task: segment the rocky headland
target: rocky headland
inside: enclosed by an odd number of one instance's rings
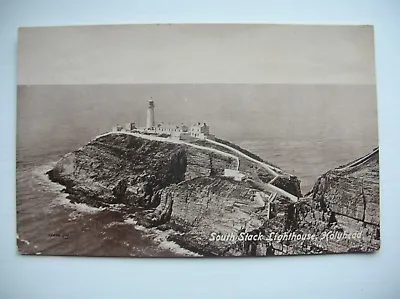
[[[185,248],[206,256],[254,256],[362,252],[376,251],[380,244],[379,217],[379,152],[376,148],[371,154],[321,175],[310,192],[303,196],[300,190],[300,181],[294,176],[231,143],[218,139],[213,143],[199,140],[188,143],[165,142],[122,133],[112,133],[97,138],[81,148],[64,156],[48,174],[50,179],[65,186],[65,191],[72,202],[79,202],[98,207],[123,203],[125,215],[135,218],[138,224],[170,231],[169,239]],[[242,180],[236,180],[223,174],[226,169],[240,171],[244,176]]]

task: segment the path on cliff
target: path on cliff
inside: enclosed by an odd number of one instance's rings
[[[281,176],[281,175],[276,172],[276,168],[263,162],[257,160],[234,148],[225,144],[212,140],[206,139],[207,142],[220,146],[224,147],[225,148],[254,163],[255,163],[263,168],[272,175],[275,177],[271,180],[271,181],[266,184],[265,183],[266,190],[267,189],[272,192],[276,192],[289,198],[293,201],[296,202],[298,201],[298,198],[284,190],[280,189],[280,188],[273,185],[272,184],[277,178]]]
[[[361,165],[367,162],[373,156],[378,152],[379,152],[379,148],[375,148],[372,152],[358,159],[346,166],[339,168],[334,169],[334,170],[341,171],[349,169],[353,167]]]
[[[172,139],[161,137],[148,135],[137,133],[120,131],[116,132],[109,132],[96,136],[95,139],[113,134],[123,134],[155,141],[165,142],[177,144],[182,144],[203,150],[214,152],[236,160],[237,164],[236,170],[239,170],[240,161],[238,157],[220,150],[208,147],[193,144],[179,140]],[[271,184],[274,181],[280,176],[273,168],[273,167],[267,164],[257,160],[227,145],[214,141],[206,139],[209,142],[225,148],[232,151],[246,159],[261,166],[275,177],[268,183],[263,186],[271,192],[275,192],[287,197],[294,202],[298,202],[298,198],[284,190]]]
[[[276,193],[284,196],[288,198],[293,202],[297,202],[298,200],[298,198],[297,197],[278,187],[273,185],[270,183],[266,183],[258,181],[257,182],[251,179],[248,179],[251,183],[252,184],[258,188],[256,189],[262,190],[266,192],[272,193]]]
[[[275,167],[273,170],[273,167],[263,162],[257,160],[234,148],[225,144],[213,140],[207,139],[205,139],[205,141],[225,148],[250,161],[257,164],[266,170],[272,175],[274,176],[274,180],[280,175],[275,171]]]

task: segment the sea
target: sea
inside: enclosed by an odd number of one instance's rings
[[[376,87],[372,85],[305,85],[267,84],[133,84],[106,85],[46,85],[18,86],[17,115],[17,154],[16,169],[17,243],[21,254],[89,256],[114,256],[151,257],[200,256],[167,240],[171,232],[145,228],[138,225],[132,215],[126,215],[122,205],[115,205],[109,208],[96,208],[83,204],[69,202],[62,186],[49,180],[46,174],[64,155],[83,146],[97,135],[109,131],[113,125],[135,122],[140,126],[145,124],[147,103],[151,99],[155,102],[156,122],[191,124],[198,121],[207,123],[216,136],[233,142],[266,160],[297,176],[300,180],[303,194],[309,191],[319,176],[330,169],[346,163],[368,153],[378,145],[378,132]]]

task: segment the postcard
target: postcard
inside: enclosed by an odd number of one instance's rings
[[[16,174],[17,244],[19,253],[25,255],[98,256],[107,257],[231,257],[309,255],[376,252],[380,247],[380,231],[379,152],[373,26],[243,24],[133,24],[129,25],[112,25],[20,28],[18,34],[18,57]]]

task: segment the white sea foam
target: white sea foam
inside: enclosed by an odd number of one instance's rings
[[[178,254],[186,256],[201,257],[202,255],[196,253],[186,249],[180,246],[176,243],[172,241],[165,241],[167,240],[160,242],[159,245],[160,248],[165,249]]]
[[[98,212],[106,210],[106,208],[102,207],[99,208],[90,206],[86,204],[82,203],[70,203],[74,209],[75,208],[78,212],[80,212],[88,214],[94,214]]]
[[[55,166],[56,162],[52,162],[47,164],[46,164],[36,167],[32,170],[32,175],[37,182],[39,186],[41,186],[44,191],[57,192],[61,192],[64,188],[64,186],[60,184],[51,181],[46,173],[50,170]]]
[[[82,217],[83,214],[76,211],[74,211],[70,213],[69,216],[68,220],[71,221],[73,221],[81,217]]]
[[[137,222],[134,218],[128,217],[124,219],[124,222],[127,224],[136,225],[137,223]]]
[[[20,238],[18,234],[17,233],[17,238],[19,241],[28,245],[30,245],[30,242],[27,240]]]
[[[135,229],[139,231],[146,232],[152,232],[153,230],[154,229],[143,227],[145,226],[139,225],[135,225]]]
[[[123,204],[108,204],[106,208],[109,211],[119,211],[127,205]]]
[[[122,224],[119,222],[112,222],[108,223],[108,224],[104,226],[104,228],[108,228],[118,225]]]
[[[79,214],[94,214],[107,209],[104,207],[93,207],[88,205],[84,203],[73,203],[67,198],[68,194],[64,193],[60,194],[54,198],[51,204],[53,206],[63,206],[67,208],[73,209],[74,211],[70,214],[71,218],[75,218],[75,219],[81,215]]]
[[[37,179],[39,184],[43,189],[45,191],[57,193],[58,194],[54,198],[50,204],[52,207],[61,205],[74,210],[70,215],[70,219],[73,220],[79,217],[83,214],[93,214],[97,213],[106,209],[107,208],[101,207],[102,208],[93,207],[83,203],[73,203],[67,198],[68,194],[60,192],[65,188],[63,185],[51,181],[46,173],[50,170],[55,166],[56,162],[52,162],[35,168],[32,172],[33,176]],[[111,209],[115,210],[119,209],[122,205],[110,205]]]
[[[167,240],[168,236],[173,233],[176,233],[172,230],[162,231],[157,230],[157,235],[154,240],[158,245],[161,249],[168,250],[172,252],[176,253],[180,255],[186,256],[201,257],[202,255],[196,253],[182,247],[176,243],[177,242]]]
[[[134,218],[130,217],[128,217],[124,219],[124,223],[128,224],[133,225],[136,230],[148,233],[150,233],[154,231],[154,228],[147,228],[141,225],[137,224],[137,222]]]
[[[106,207],[93,207],[83,203],[73,203],[67,198],[68,194],[61,192],[65,187],[62,185],[51,181],[48,177],[46,173],[54,167],[56,163],[52,163],[46,164],[35,168],[32,172],[33,176],[37,179],[39,184],[44,191],[53,192],[57,194],[49,205],[54,206],[63,206],[73,210],[70,214],[70,220],[74,220],[87,214],[94,214],[105,210],[118,211],[122,209],[125,205],[123,204],[110,204]],[[168,241],[167,239],[170,234],[175,232],[171,230],[167,231],[162,231],[155,228],[147,228],[141,225],[138,225],[136,220],[132,217],[128,217],[123,220],[125,224],[133,225],[135,229],[144,233],[144,235],[153,239],[156,246],[157,246],[161,249],[170,251],[185,256],[202,256],[191,251],[181,247],[173,241]],[[112,222],[107,225],[109,227],[122,223]],[[24,239],[22,242],[29,244],[30,243]],[[42,254],[39,251],[37,255]]]
[[[156,228],[147,228],[141,225],[138,225],[136,220],[130,217],[129,217],[124,220],[124,223],[134,225],[135,229],[144,233],[147,237],[151,237],[153,241],[160,249],[167,250],[174,253],[185,256],[201,256],[201,255],[186,249],[182,247],[176,243],[172,241],[167,240],[168,236],[175,232],[171,229],[169,230],[163,231]]]

